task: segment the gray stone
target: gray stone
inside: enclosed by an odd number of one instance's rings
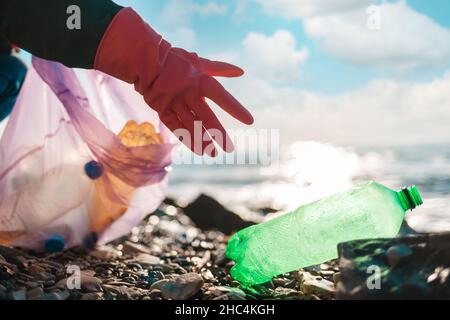
[[[150,292],[149,297],[152,299],[158,298],[162,297],[162,293],[161,291],[157,289],[154,289]]]
[[[142,298],[143,297],[148,295],[148,290],[144,290],[139,288],[122,286],[115,286],[111,285],[107,284],[109,285],[103,285],[103,287],[106,293],[106,297],[107,301],[109,296],[113,296],[120,300],[137,300]]]
[[[2,246],[0,244],[0,254],[6,261],[19,267],[19,269],[24,270],[26,269],[28,262],[28,261],[31,257],[22,251],[18,250],[18,249]]]
[[[300,285],[300,289],[303,293],[308,294],[313,294],[321,296],[333,296],[335,291],[334,284],[330,281],[318,276],[314,276],[307,272],[303,272],[302,279]]]
[[[339,261],[341,277],[336,294],[336,298],[341,299],[450,299],[450,232],[431,234],[421,234],[389,239],[373,239],[353,241],[338,245],[340,259]]]
[[[27,300],[41,300],[43,299],[45,294],[44,295],[44,291],[41,287],[37,287],[30,290],[28,290],[26,294]]]
[[[214,263],[215,265],[223,267],[224,266],[230,261],[226,256],[226,250],[224,249],[219,249],[215,254]]]
[[[165,299],[180,300],[185,300],[190,298],[194,296],[200,290],[204,283],[203,278],[199,274],[195,273],[187,273],[178,276],[173,279],[164,279],[156,282],[151,286],[150,290],[157,289],[161,291],[162,295]]]
[[[232,301],[236,301],[245,300],[245,297],[244,299],[240,296],[235,294],[231,292],[224,294],[220,296],[213,298],[213,300],[219,300]]]
[[[81,289],[85,292],[101,292],[102,290],[102,285],[101,287],[102,282],[99,278],[92,276],[93,272],[89,272],[83,271],[81,273],[80,281]],[[54,286],[57,288],[64,289],[68,289],[68,284],[72,285],[76,283],[75,282],[73,278],[69,277],[61,280]]]
[[[7,292],[7,288],[0,284],[0,300],[6,299],[8,291]]]
[[[81,295],[81,300],[104,300],[104,298],[103,293],[95,292],[91,292],[93,293],[86,293]]]
[[[140,253],[151,254],[150,250],[146,247],[142,245],[135,243],[134,243],[130,241],[125,241],[127,242],[124,242],[122,250],[124,254],[133,254]]]
[[[159,257],[154,256],[147,253],[140,253],[132,260],[143,265],[157,265],[161,263],[161,261]]]
[[[271,297],[281,300],[286,300],[299,299],[304,297],[304,293],[293,289],[287,288],[279,287],[271,291]]]
[[[26,290],[22,289],[23,290],[18,290],[10,292],[9,297],[12,300],[26,300]]]
[[[399,244],[391,247],[387,250],[387,256],[388,262],[391,268],[393,268],[398,264],[401,259],[406,257],[412,254],[412,249],[408,247],[409,246],[403,244]]]
[[[90,252],[90,255],[100,260],[113,260],[118,258],[118,252],[114,248],[107,246],[100,246],[96,248],[96,250]]]
[[[39,280],[45,282],[50,282],[55,280],[55,276],[54,275],[44,271],[44,272],[37,273],[34,277],[35,280]]]
[[[273,285],[276,287],[285,287],[290,281],[289,279],[281,278],[274,278],[272,281]]]
[[[70,296],[70,294],[68,290],[55,290],[51,292],[46,294],[45,293],[44,299],[47,300],[56,300],[60,301],[63,300],[67,300]]]
[[[341,273],[339,272],[335,273],[333,276],[333,280],[335,284],[336,284],[341,281]]]
[[[237,214],[227,209],[216,200],[206,195],[202,194],[195,200],[182,210],[194,223],[197,227],[203,230],[209,230],[216,229],[228,235],[232,234],[236,231],[255,224],[254,222],[247,221],[243,219]]]
[[[30,274],[32,276],[38,276],[46,272],[46,269],[36,264],[33,264],[29,266],[27,270],[28,274]]]
[[[246,294],[244,291],[238,288],[234,288],[225,286],[220,286],[216,287],[212,287],[207,290],[212,293],[214,296],[219,297],[227,296],[228,297],[224,300],[245,300]]]

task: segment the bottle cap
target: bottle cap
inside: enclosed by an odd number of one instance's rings
[[[415,186],[411,186],[406,188],[404,188],[400,191],[398,193],[404,209],[407,210],[412,210],[419,206],[423,204],[423,201],[419,191],[417,187]]]
[[[90,179],[95,180],[101,177],[103,173],[103,166],[99,163],[96,161],[91,161],[87,163],[86,164],[84,168],[86,174]]]
[[[45,249],[47,253],[54,253],[61,252],[64,250],[65,242],[64,238],[58,235],[53,235],[45,241]]]

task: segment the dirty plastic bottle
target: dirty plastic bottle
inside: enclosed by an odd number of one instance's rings
[[[323,199],[301,207],[292,212],[260,224],[249,227],[238,232],[229,241],[226,253],[227,257],[237,262],[231,271],[231,275],[240,282],[250,285],[260,284],[271,280],[274,276],[309,266],[316,265],[337,258],[337,244],[343,242],[359,239],[391,237],[396,236],[401,226],[406,211],[411,210],[423,203],[422,199],[417,188],[413,186],[396,192],[378,183],[370,181],[345,192],[333,195]]]

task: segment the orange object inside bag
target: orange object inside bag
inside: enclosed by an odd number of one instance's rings
[[[127,184],[116,176],[106,172],[107,179],[100,179],[95,182],[93,200],[90,212],[91,228],[91,232],[102,232],[114,221],[120,217],[128,210],[128,206],[132,198],[136,188]],[[124,127],[118,135],[120,140],[123,145],[130,148],[147,146],[153,144],[160,144],[164,142],[161,135],[157,133],[153,125],[147,122],[139,124],[132,120],[127,122]],[[108,197],[108,193],[105,181],[108,181],[108,187],[114,189],[114,192],[121,201],[117,203],[113,201]]]
[[[11,245],[14,240],[15,240],[24,234],[24,232],[0,232],[0,245],[7,246]]]

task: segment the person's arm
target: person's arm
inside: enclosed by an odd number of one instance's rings
[[[0,33],[10,42],[41,58],[60,62],[70,67],[93,68],[97,48],[107,28],[116,14],[123,8],[109,0],[0,0]],[[81,16],[81,29],[68,30],[67,21],[70,16],[67,12],[67,8],[74,4],[80,8]]]
[[[10,55],[12,51],[12,47],[0,34],[0,55]]]
[[[0,0],[0,32],[11,42],[44,59],[58,61],[70,67],[92,68],[134,85],[150,107],[157,111],[161,120],[188,148],[200,155],[207,153],[214,156],[217,152],[211,140],[215,140],[224,150],[230,152],[234,150],[231,139],[207,103],[205,97],[211,99],[227,112],[241,122],[248,124],[253,124],[253,116],[213,77],[238,77],[244,74],[242,69],[226,63],[205,59],[179,48],[175,48],[160,35],[131,8],[123,8],[107,0]],[[71,5],[78,5],[81,10],[81,30],[69,30],[66,26],[68,16],[67,9]],[[195,123],[200,123],[198,131]]]

